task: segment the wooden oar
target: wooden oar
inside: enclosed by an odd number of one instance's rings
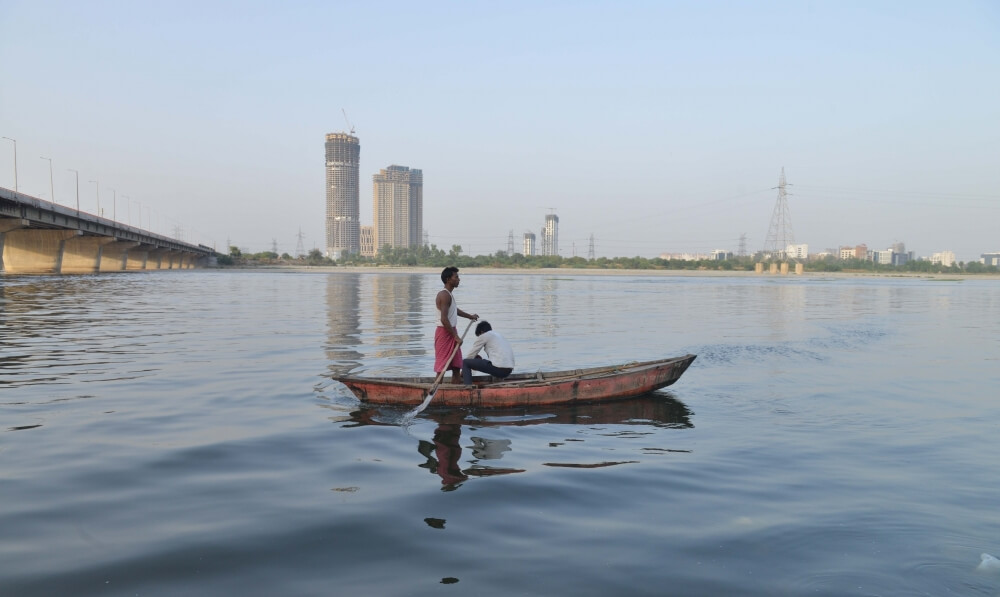
[[[457,343],[446,361],[446,366],[438,375],[434,383],[431,387],[427,396],[419,406],[406,417],[411,418],[423,411],[429,405],[435,394],[443,378],[444,374],[458,350],[462,341],[471,327],[475,320],[471,320],[462,335],[459,342]]]

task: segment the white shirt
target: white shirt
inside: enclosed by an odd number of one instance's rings
[[[515,365],[514,354],[511,345],[497,332],[490,330],[476,337],[470,353],[464,358],[474,358],[480,351],[484,349],[489,359],[495,367],[502,368],[509,368],[513,369]]]

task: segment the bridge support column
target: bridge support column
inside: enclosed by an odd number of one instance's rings
[[[27,220],[16,218],[0,218],[0,271],[5,271],[4,260],[4,243],[6,233],[15,230],[29,226],[29,221]]]
[[[166,251],[162,249],[152,249],[147,252],[146,263],[145,269],[150,270],[154,270],[165,269],[164,264],[164,258]]]
[[[78,236],[64,241],[61,263],[59,273],[70,274],[95,273],[99,271],[102,257],[102,247],[115,241],[109,237]]]
[[[183,253],[175,250],[165,250],[161,262],[161,269],[182,269],[182,261]]]
[[[146,245],[139,243],[137,244],[137,248],[131,248],[126,251],[125,268],[128,271],[135,271],[147,269],[147,263],[149,251]]]
[[[192,269],[196,267],[196,261],[197,255],[192,253],[184,252],[180,252],[178,260],[180,270],[181,269]]]
[[[115,241],[105,245],[102,249],[100,263],[100,271],[122,271],[126,269],[126,261],[129,249],[134,248],[141,243],[126,241]]]
[[[0,226],[16,227],[2,232],[2,255],[3,271],[8,274],[47,274],[60,273],[61,269],[64,245],[66,241],[80,235],[80,231],[65,230],[29,229],[13,224],[8,218]]]

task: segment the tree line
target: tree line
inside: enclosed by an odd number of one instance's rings
[[[280,255],[274,252],[242,253],[239,248],[232,246],[228,255],[218,255],[218,264],[224,266],[297,265],[357,267],[364,266],[444,267],[451,266],[462,268],[488,267],[512,269],[535,269],[558,268],[585,269],[754,271],[755,261],[752,257],[739,257],[723,260],[689,260],[637,257],[621,257],[588,259],[581,257],[571,257],[513,254],[501,250],[491,255],[465,255],[460,245],[453,245],[446,251],[432,244],[418,247],[384,247],[373,257],[345,253],[336,261],[325,257],[319,249],[313,249],[305,256],[293,257],[286,253]],[[905,272],[930,273],[1000,273],[1000,268],[976,262],[958,262],[951,266],[913,260],[899,266],[879,264],[863,259],[829,259],[803,261],[805,271],[824,272]]]

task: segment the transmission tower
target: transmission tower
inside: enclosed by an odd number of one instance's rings
[[[775,259],[780,260],[784,258],[786,249],[790,244],[794,244],[794,235],[787,200],[786,181],[783,166],[782,168],[778,188],[778,196],[771,219],[769,229],[764,248],[764,258],[769,259]]]
[[[304,236],[300,227],[297,237],[296,253],[296,257],[301,257],[305,255],[305,251],[303,242]]]
[[[742,233],[739,238],[738,258],[739,257],[741,258],[746,257],[746,234]]]
[[[508,257],[513,256],[514,252],[514,233],[512,229],[509,232],[507,244],[507,253]]]
[[[589,236],[588,260],[595,260],[595,241],[593,233]]]
[[[272,253],[277,254],[278,252],[278,244],[276,238],[272,238]]]

